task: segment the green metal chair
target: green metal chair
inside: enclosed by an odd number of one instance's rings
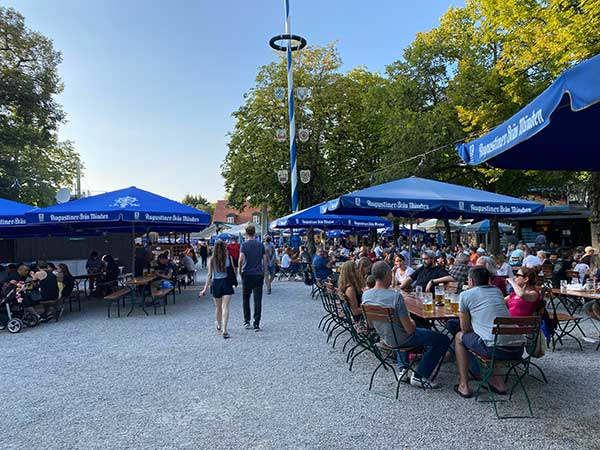
[[[496,317],[492,331],[494,340],[490,359],[471,351],[479,365],[483,375],[475,394],[476,401],[493,403],[495,413],[498,419],[513,418],[523,418],[534,417],[530,399],[523,381],[526,376],[530,375],[531,359],[536,349],[538,336],[540,331],[540,318],[536,316],[529,317]],[[495,368],[500,364],[506,365],[509,369],[503,374],[496,373],[506,379],[510,373],[514,372],[516,376],[514,381],[510,387],[508,401],[512,402],[512,398],[516,387],[519,386],[523,392],[528,406],[529,415],[500,415],[497,404],[506,400],[498,398],[489,382]],[[498,359],[496,355],[497,344],[499,336],[521,336],[525,351],[521,358],[512,360]],[[486,389],[490,396],[489,400],[480,400],[479,395],[482,388]]]

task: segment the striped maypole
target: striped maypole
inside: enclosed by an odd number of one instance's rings
[[[289,131],[290,141],[289,145],[290,151],[291,202],[291,208],[292,212],[298,211],[298,188],[297,183],[298,179],[297,172],[296,142],[295,121],[294,96],[292,61],[292,44],[291,39],[287,39],[287,70],[288,92],[289,120]],[[291,35],[290,7],[289,0],[284,0],[285,12],[285,34]]]

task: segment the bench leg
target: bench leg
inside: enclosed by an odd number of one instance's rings
[[[119,299],[117,299],[117,306],[118,316],[120,319],[120,313],[121,305]]]
[[[166,295],[163,299],[163,314],[166,315],[167,296]]]

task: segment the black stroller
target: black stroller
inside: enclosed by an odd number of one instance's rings
[[[19,333],[22,329],[24,325],[28,327],[35,327],[39,322],[39,316],[27,310],[21,301],[28,295],[25,291],[30,283],[20,283],[16,284],[6,283],[2,289],[2,293],[0,301],[0,307],[6,309],[6,316],[3,321],[6,321],[6,329],[11,333]]]

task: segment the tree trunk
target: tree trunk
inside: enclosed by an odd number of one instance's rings
[[[589,221],[590,219],[591,242],[592,247],[597,248],[600,243],[600,172],[591,172],[591,186],[589,194],[591,202],[590,203],[590,214]]]
[[[314,239],[314,229],[311,227],[309,227],[306,234],[307,238],[307,249],[311,259],[311,262],[316,252],[316,249]]]
[[[500,248],[500,236],[498,222],[498,217],[494,217],[490,219],[490,227],[489,236],[490,244],[488,250],[489,255],[498,255]]]
[[[268,211],[267,205],[268,204],[264,203],[261,206],[261,228],[262,234],[261,238],[262,238],[269,233]]]
[[[450,224],[449,219],[444,219],[445,234],[444,238],[446,245],[452,245],[452,236]]]

